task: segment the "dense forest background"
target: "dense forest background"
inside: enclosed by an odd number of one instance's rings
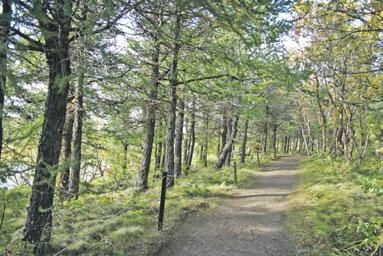
[[[279,155],[304,154],[316,161],[309,176],[327,184],[335,184],[341,180],[364,191],[372,201],[367,212],[346,212],[347,207],[357,209],[354,201],[333,211],[328,205],[335,205],[334,201],[328,201],[327,214],[345,214],[338,218],[352,226],[335,232],[323,226],[323,236],[332,235],[330,248],[345,255],[372,255],[383,242],[382,195],[383,117],[382,54],[383,6],[382,1],[284,1],[248,1],[76,0],[2,0],[0,24],[0,224],[0,254],[11,255],[34,253],[38,255],[114,253],[143,252],[160,234],[151,234],[150,228],[155,228],[162,172],[167,172],[168,202],[166,208],[175,219],[183,209],[204,205],[203,198],[214,192],[221,193],[233,188],[230,165],[238,164],[242,179],[246,179],[250,169]],[[329,219],[327,225],[337,226]]]

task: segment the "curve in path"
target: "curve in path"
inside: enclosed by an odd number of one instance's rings
[[[284,228],[285,217],[287,208],[287,197],[296,181],[296,172],[299,156],[279,159],[264,166],[263,171],[259,173],[251,184],[228,199],[224,199],[221,205],[211,213],[192,216],[182,223],[158,255],[167,256],[202,256],[206,255],[213,256],[262,256],[295,255],[293,247]]]

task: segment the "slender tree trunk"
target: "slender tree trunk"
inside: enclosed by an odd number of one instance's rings
[[[181,19],[181,15],[177,11],[175,28],[173,53],[173,57],[170,71],[169,96],[168,121],[166,147],[166,156],[165,160],[166,170],[164,171],[168,172],[167,181],[167,187],[171,187],[174,186],[174,138],[175,132],[176,110],[176,104],[177,98],[176,94],[178,79],[177,80],[178,71],[177,73],[178,59],[178,55],[180,47],[180,41]]]
[[[155,162],[155,167],[154,174],[155,172],[155,177],[159,177],[159,175],[158,171],[161,170],[161,161],[164,150],[163,150],[162,131],[162,118],[160,118],[159,121],[158,128],[157,126],[156,132],[157,140],[159,140],[157,147],[158,149]]]
[[[84,111],[83,102],[83,93],[85,65],[84,56],[80,56],[81,59],[79,65],[79,76],[77,86],[75,89],[75,101],[73,133],[73,149],[72,147],[73,154],[73,158],[71,162],[73,163],[70,175],[69,194],[76,199],[77,199],[79,195],[80,175],[82,154],[81,150],[82,144],[82,131]]]
[[[189,143],[190,141],[190,147],[188,150],[188,154],[186,166],[186,172],[188,173],[190,170],[193,158],[195,145],[195,110],[194,105],[195,107],[195,101],[193,100],[191,117],[190,134],[190,138]]]
[[[204,146],[201,142],[200,147],[199,153],[198,150],[197,152],[197,156],[199,154],[199,159],[202,160],[203,160],[204,148]]]
[[[228,140],[233,132],[233,124],[232,119],[228,119],[226,120],[227,126],[226,124],[227,130],[227,134],[225,144],[228,143]],[[230,162],[233,148],[233,146],[231,147],[230,147],[225,160],[224,165],[229,166],[230,166]],[[234,145],[234,143],[232,144]]]
[[[309,157],[310,154],[310,151],[307,139],[306,138],[304,131],[304,124],[302,121],[301,132],[301,133],[303,140],[306,152],[306,153]]]
[[[272,137],[273,153],[273,158],[275,159],[277,156],[277,125],[275,124],[274,123],[272,128],[273,128],[272,132],[273,131]]]
[[[161,171],[164,171],[165,167],[166,150],[166,146],[165,141],[162,146],[163,149],[161,163]]]
[[[155,163],[154,175],[155,177],[159,177],[159,173],[157,172],[160,170],[161,166],[161,162],[162,148],[162,143],[160,142],[161,143],[157,143],[156,148],[157,148],[156,152]]]
[[[188,116],[184,116],[185,122],[185,126],[184,124],[186,131],[185,138],[183,148],[183,162],[185,167],[188,161],[188,150],[190,147],[190,137],[189,124],[189,120]]]
[[[287,153],[288,155],[291,151],[291,138],[289,134],[288,141],[287,149]]]
[[[345,152],[345,145],[343,141],[344,131],[345,133],[344,126],[344,115],[343,111],[340,111],[339,116],[339,127],[336,140],[337,140],[337,145],[339,145],[339,148],[338,146],[337,151],[340,153],[338,154],[343,156]]]
[[[322,125],[321,129],[322,133],[322,150],[321,148],[322,158],[324,159],[326,155],[327,147],[327,120],[326,116],[322,103],[320,96],[320,85],[318,77],[316,75],[316,94],[317,102],[321,117]]]
[[[11,12],[11,5],[10,0],[3,0],[2,8],[2,12],[0,15],[0,158],[1,160],[3,145],[3,120],[4,112],[3,114],[4,107],[5,93],[7,74],[7,58],[8,40],[10,28]]]
[[[156,40],[154,49],[152,55],[152,62],[151,87],[149,98],[149,103],[147,107],[146,133],[144,142],[143,151],[140,168],[137,180],[136,185],[139,189],[146,189],[148,186],[148,179],[150,167],[152,151],[154,138],[155,134],[156,110],[156,104],[158,91],[159,81],[159,63],[160,45]]]
[[[61,152],[62,156],[63,170],[60,176],[60,196],[63,200],[68,193],[69,187],[69,181],[71,165],[72,142],[73,133],[74,113],[74,109],[73,102],[67,106],[67,110],[63,133],[62,149]],[[68,102],[72,101],[70,96]]]
[[[175,143],[175,169],[176,177],[180,177],[182,173],[181,174],[182,166],[182,145],[183,135],[184,117],[184,113],[185,105],[184,101],[180,99],[179,101],[179,105],[180,109],[178,115],[178,121],[176,134]]]
[[[52,218],[52,209],[55,189],[56,177],[56,169],[59,159],[62,134],[65,120],[67,101],[69,86],[70,64],[68,51],[69,43],[68,36],[69,38],[70,18],[63,15],[64,11],[62,10],[57,15],[62,15],[61,19],[64,23],[60,31],[55,31],[56,27],[52,27],[53,31],[48,31],[44,34],[45,38],[46,57],[49,69],[48,88],[44,119],[38,149],[36,166],[26,224],[24,231],[24,240],[31,242],[34,246],[36,255],[45,255],[47,250],[51,234]],[[67,8],[71,9],[71,5],[69,0]]]
[[[244,125],[243,138],[241,152],[241,161],[240,161],[242,164],[245,163],[246,153],[247,137],[248,125],[249,121],[247,120],[246,119]]]
[[[334,106],[332,117],[333,124],[332,137],[332,142],[331,151],[334,157],[337,157],[338,154],[337,149],[337,140],[338,128],[337,130],[338,122],[338,112],[336,108],[336,106]]]
[[[228,155],[230,152],[234,143],[235,138],[236,136],[238,121],[238,115],[234,115],[231,120],[232,124],[231,123],[232,129],[230,133],[229,133],[224,147],[216,163],[215,168],[217,169],[221,169],[226,160],[229,156]]]
[[[360,136],[360,146],[364,148],[358,151],[360,151],[359,154],[358,165],[360,166],[365,157],[365,156],[367,152],[369,141],[369,137],[367,127],[367,104],[364,104],[363,109],[363,114],[360,116],[359,121],[361,133]]]
[[[126,177],[128,164],[128,151],[129,143],[125,142],[123,145],[123,165],[122,163],[123,176]]]
[[[284,154],[287,154],[288,152],[288,138],[289,137],[285,136],[284,143]]]
[[[263,150],[263,154],[266,154],[267,152],[268,136],[268,126],[269,112],[269,108],[268,104],[266,104],[265,111],[265,118],[264,135],[264,139]]]
[[[227,115],[225,111],[222,115],[221,132],[221,144],[219,152],[219,154],[221,153],[225,145],[227,137],[227,131],[228,129],[227,124],[228,126],[227,119]]]
[[[209,116],[207,111],[206,110],[205,117],[205,130],[204,147],[203,159],[204,163],[204,167],[207,167],[208,147],[209,140],[208,139],[209,135],[208,131],[209,127]]]
[[[301,131],[297,130],[296,133],[295,143],[293,151],[296,152],[298,151],[299,142],[300,132]]]
[[[326,116],[324,113],[322,116],[322,157],[324,158],[327,152],[327,121]]]

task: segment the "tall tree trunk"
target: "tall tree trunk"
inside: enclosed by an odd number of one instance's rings
[[[156,148],[157,148],[156,152],[155,163],[154,175],[155,177],[159,177],[158,171],[160,170],[161,166],[162,147],[162,142],[158,142],[160,143],[157,143]]]
[[[195,100],[193,100],[191,117],[190,134],[190,141],[189,139],[190,146],[188,150],[188,154],[186,166],[186,172],[188,173],[190,170],[193,158],[195,145]]]
[[[231,123],[232,128],[230,133],[228,133],[227,139],[224,147],[216,163],[215,168],[220,170],[228,157],[228,155],[232,149],[236,135],[237,130],[238,120],[239,119],[238,115],[234,115],[231,120],[232,125]]]
[[[161,171],[164,171],[165,167],[166,150],[166,143],[164,143],[166,142],[162,143],[163,152],[162,153],[161,165],[160,167]]]
[[[71,97],[69,97],[67,109],[66,118],[64,126],[61,153],[62,160],[63,166],[63,170],[60,176],[60,196],[63,200],[67,194],[68,196],[69,182],[70,173],[71,165],[72,141],[73,134],[74,112],[74,108]]]
[[[247,136],[248,126],[249,120],[248,122],[247,118],[244,124],[243,138],[241,152],[241,161],[240,161],[241,163],[245,163],[246,153]]]
[[[227,132],[225,144],[228,143],[228,140],[233,132],[233,124],[232,119],[227,118],[226,123],[227,123],[226,128],[227,126]],[[228,154],[227,152],[226,157],[224,163],[225,166],[230,166],[231,157],[232,155],[233,147],[232,145],[229,149]],[[234,146],[234,143],[233,144]]]
[[[0,158],[1,160],[3,145],[3,116],[5,93],[7,74],[7,58],[8,40],[10,28],[11,10],[11,5],[10,0],[3,0],[2,8],[2,12],[0,15]]]
[[[123,143],[123,162],[122,164],[123,176],[126,177],[128,164],[128,152],[129,144],[130,143],[127,142]]]
[[[317,102],[321,117],[322,125],[321,124],[322,138],[322,150],[321,148],[322,158],[324,159],[326,155],[327,147],[327,120],[326,116],[322,103],[320,96],[320,85],[318,77],[316,75],[316,94]]]
[[[336,106],[334,106],[333,109],[332,118],[333,124],[332,135],[332,139],[331,152],[335,158],[338,154],[337,145],[337,140],[338,128],[337,130],[338,122],[338,112]]]
[[[302,121],[301,129],[301,133],[305,148],[306,152],[306,154],[309,156],[310,155],[310,151],[307,139],[306,138],[304,130],[304,124]]]
[[[298,151],[298,149],[300,138],[299,140],[300,136],[300,132],[299,129],[297,129],[296,134],[295,143],[293,151],[296,152]]]
[[[179,99],[179,107],[180,109],[178,115],[178,119],[176,135],[175,142],[175,169],[176,177],[180,177],[182,173],[181,174],[182,166],[182,146],[183,134],[184,118],[184,114],[185,104],[183,99]]]
[[[360,116],[359,121],[360,128],[361,132],[360,137],[360,147],[364,147],[361,149],[357,151],[359,151],[359,155],[358,164],[360,166],[365,157],[365,156],[367,152],[369,141],[369,137],[367,127],[367,105],[366,102],[363,106],[363,114]]]
[[[227,115],[226,111],[222,114],[221,131],[221,146],[219,151],[219,155],[221,153],[225,145],[227,138],[227,132],[228,126]]]
[[[339,112],[339,127],[337,135],[337,145],[339,145],[338,149],[339,155],[344,155],[345,151],[345,145],[343,141],[344,131],[345,133],[344,120],[344,114],[342,110],[340,111]]]
[[[197,156],[199,153],[199,159],[202,160],[203,160],[204,148],[204,146],[201,142],[200,146],[200,150],[198,151],[197,152]]]
[[[291,150],[291,136],[290,138],[291,133],[288,137],[287,146],[287,154],[289,154]]]
[[[285,135],[283,148],[284,154],[286,154],[288,153],[288,137],[286,136]]]
[[[177,75],[178,75],[177,67],[178,65],[178,55],[180,47],[180,41],[181,19],[181,15],[177,9],[175,28],[174,33],[174,42],[172,62],[170,71],[169,94],[169,99],[167,136],[166,145],[165,171],[168,172],[167,183],[167,187],[171,187],[174,186],[174,138],[175,132],[176,110],[176,104],[177,98],[176,93],[178,81]]]
[[[267,152],[268,136],[268,127],[269,111],[269,106],[266,102],[265,111],[265,115],[264,138],[263,150],[263,154],[266,154]]]
[[[273,153],[273,158],[276,158],[277,154],[277,126],[274,122],[273,127],[272,141]]]
[[[147,107],[146,133],[144,142],[143,151],[140,168],[136,184],[137,187],[141,189],[146,189],[148,186],[148,179],[152,152],[154,136],[155,136],[156,108],[156,103],[158,91],[159,81],[159,63],[160,45],[156,40],[154,49],[152,55],[152,65],[151,84],[151,88],[149,98],[149,103]]]
[[[163,151],[162,133],[162,117],[161,119],[160,117],[159,122],[157,129],[155,130],[156,132],[157,140],[159,140],[159,141],[157,145],[157,151],[155,163],[155,168],[154,172],[157,177],[157,171],[161,169],[161,162]]]
[[[205,122],[204,131],[205,135],[204,140],[204,150],[203,155],[204,167],[207,167],[208,148],[208,139],[209,135],[208,131],[209,127],[209,118],[208,111],[206,111],[205,114]]]
[[[69,192],[71,196],[77,199],[79,195],[80,175],[82,154],[81,150],[82,144],[82,131],[84,110],[83,107],[83,91],[84,81],[85,63],[83,53],[80,57],[80,62],[78,67],[79,71],[78,83],[75,89],[74,129],[73,130],[73,146],[72,150],[73,152],[72,167],[70,175],[70,179]]]
[[[183,161],[184,165],[186,165],[188,160],[188,150],[190,146],[190,138],[189,123],[189,119],[187,115],[186,114],[185,121],[185,126],[184,124],[186,131],[185,138],[183,148]],[[184,112],[185,114],[185,111]]]
[[[69,87],[70,64],[68,51],[69,43],[69,30],[70,24],[64,24],[59,31],[55,31],[56,27],[52,26],[52,31],[47,31],[44,35],[46,52],[45,53],[49,69],[48,88],[43,125],[38,148],[37,160],[28,211],[26,225],[24,231],[24,240],[31,242],[34,246],[37,255],[45,255],[51,235],[52,217],[52,209],[55,189],[56,177],[56,169],[59,159],[62,134],[65,121],[68,91]],[[60,10],[58,14],[64,22],[70,23],[70,18],[64,15],[64,10]],[[68,1],[68,8],[71,9],[70,1]]]

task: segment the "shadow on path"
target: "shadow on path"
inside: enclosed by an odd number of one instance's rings
[[[300,156],[279,159],[264,166],[263,171],[257,174],[255,181],[248,184],[234,195],[224,198],[222,204],[212,212],[189,217],[172,236],[170,240],[157,255],[168,256],[239,256],[278,256],[295,255],[293,247],[284,229],[285,215],[287,208],[286,198],[296,181],[296,171]]]

